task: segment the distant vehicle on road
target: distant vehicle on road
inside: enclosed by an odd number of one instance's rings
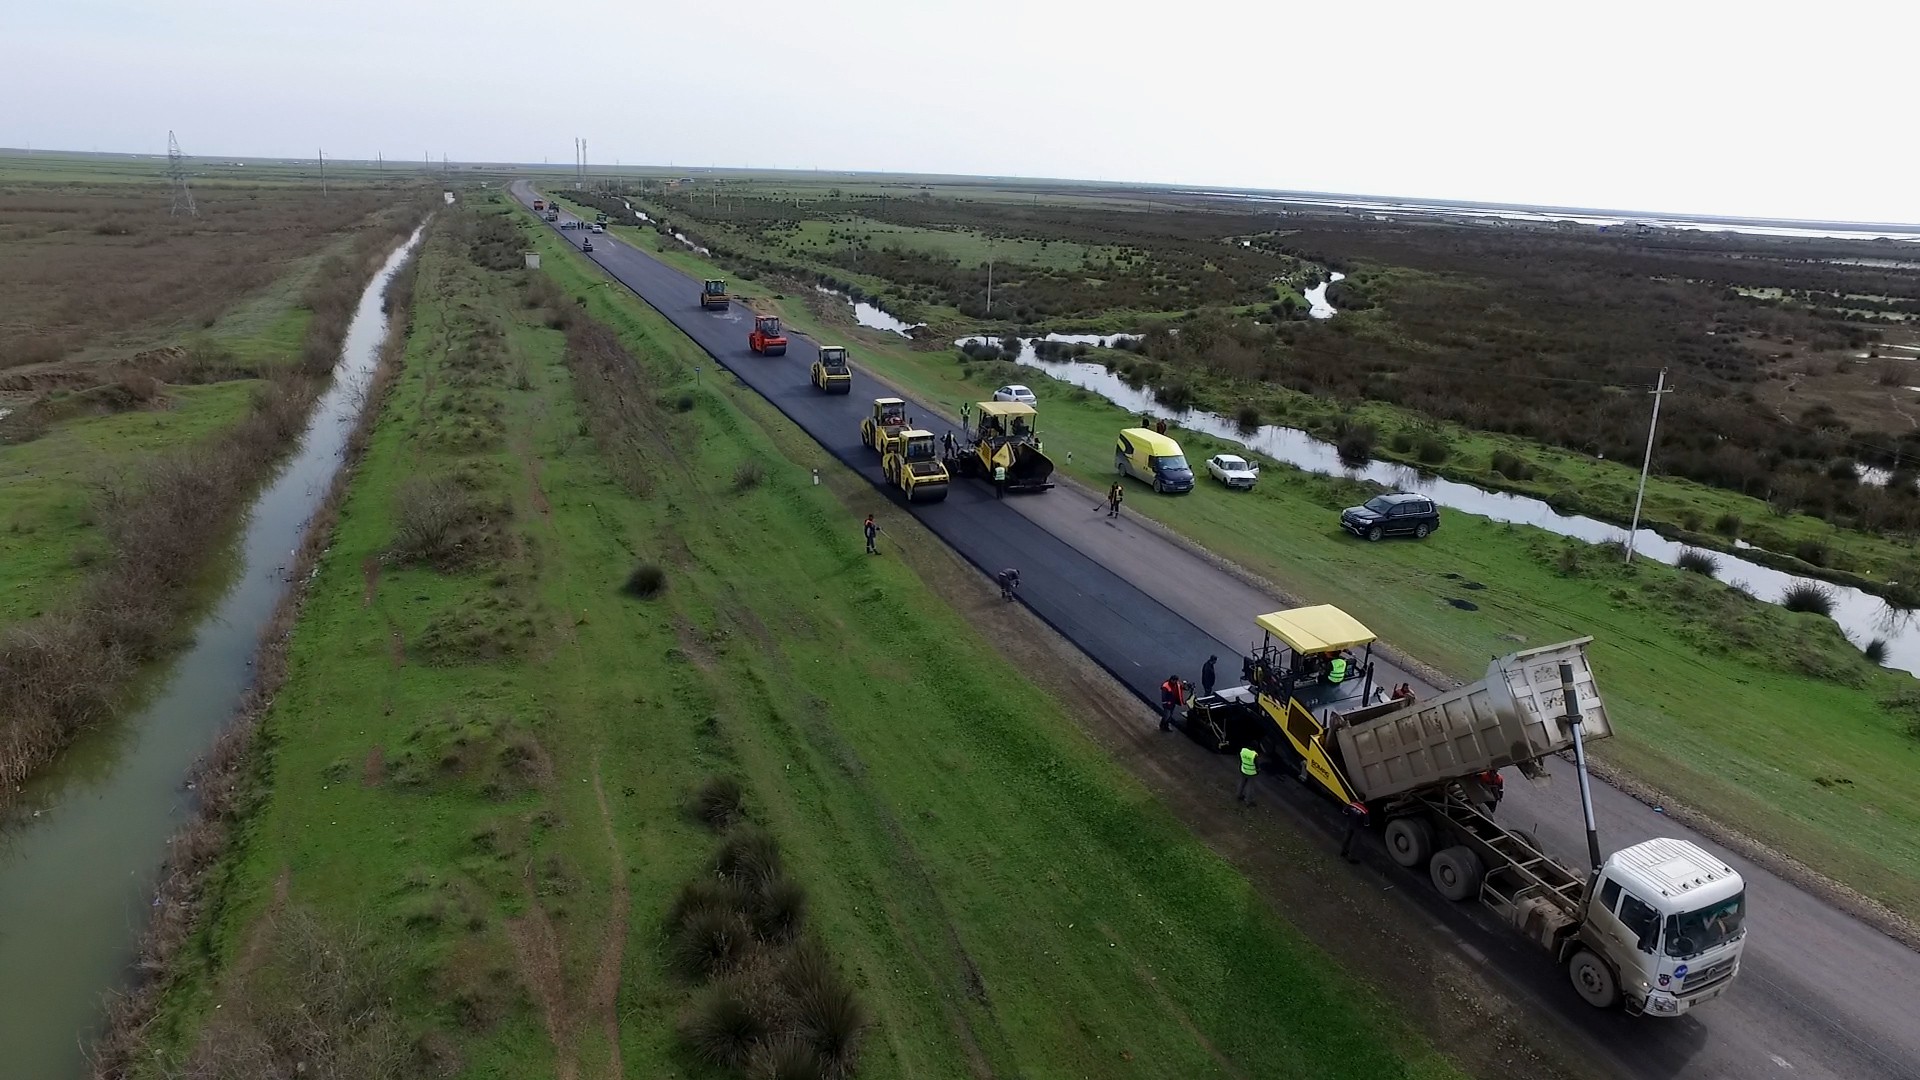
[[[597,234],[604,233],[604,226],[600,223],[596,222],[591,227],[591,232]]]
[[[1425,496],[1409,493],[1392,493],[1377,496],[1361,506],[1348,508],[1341,513],[1340,524],[1344,530],[1369,541],[1378,541],[1387,536],[1410,536],[1421,540],[1439,527],[1440,521],[1436,505]]]
[[[594,249],[590,237],[583,240],[582,248],[583,252],[592,252]]]
[[[1227,487],[1248,490],[1252,489],[1258,477],[1258,466],[1237,455],[1219,454],[1207,460],[1206,465],[1209,475]]]
[[[994,393],[993,400],[1012,402],[1030,405],[1037,405],[1037,396],[1026,386],[1015,383],[998,388]]]

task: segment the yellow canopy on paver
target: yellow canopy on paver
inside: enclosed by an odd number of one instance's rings
[[[1264,630],[1282,640],[1298,654],[1317,654],[1337,651],[1371,643],[1377,637],[1370,629],[1340,609],[1331,605],[1319,605],[1270,613],[1258,617],[1255,622]]]

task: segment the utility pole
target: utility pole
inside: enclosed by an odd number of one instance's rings
[[[189,217],[197,217],[197,210],[189,186],[184,156],[179,147],[174,132],[169,131],[168,144],[168,172],[173,194],[170,216],[176,216],[183,212]]]
[[[991,318],[994,252],[993,237],[989,236],[989,256],[986,301],[986,317]]]
[[[1656,387],[1652,392],[1653,404],[1648,437],[1631,524],[1626,545],[1626,562],[1630,563],[1634,553],[1638,521],[1640,516],[1655,438],[1661,401],[1665,394],[1671,392],[1664,386],[1667,370],[1664,366],[1660,371]]]
[[[326,179],[324,165],[325,163],[323,147],[317,151],[319,167],[320,177],[322,185],[323,195],[327,193]]]

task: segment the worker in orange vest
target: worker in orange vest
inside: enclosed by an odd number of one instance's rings
[[[1185,688],[1181,679],[1176,675],[1171,675],[1161,684],[1162,704],[1160,731],[1172,731],[1177,708],[1185,701]]]

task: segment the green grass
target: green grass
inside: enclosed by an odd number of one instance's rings
[[[1585,545],[1455,512],[1427,543],[1362,544],[1338,532],[1335,511],[1363,497],[1352,485],[1270,465],[1257,492],[1235,495],[1204,484],[1190,496],[1160,499],[1140,492],[1127,506],[1256,572],[1303,601],[1342,604],[1397,647],[1463,681],[1480,678],[1491,655],[1588,634],[1597,637],[1593,655],[1620,732],[1598,755],[1669,794],[1912,916],[1920,916],[1920,787],[1911,780],[1920,763],[1920,731],[1910,711],[1883,703],[1916,695],[1911,676],[1872,668],[1827,619],[1794,615],[1676,570],[1643,561],[1615,571],[1596,553],[1578,558],[1579,573],[1563,572],[1561,552]],[[1056,464],[1096,491],[1110,482],[1111,440],[1128,415],[1085,391],[1052,381],[1036,370],[974,364],[966,380],[952,350],[918,351],[891,335],[820,323],[801,303],[774,301],[763,283],[746,282],[736,290],[781,312],[796,331],[851,343],[855,361],[949,411],[1011,379],[1035,385],[1042,398],[1040,428]],[[1180,438],[1190,460],[1244,448],[1184,432]],[[661,250],[663,259],[697,273],[711,263],[680,251]],[[1448,574],[1485,584],[1484,590],[1463,591]],[[1470,612],[1448,605],[1447,598],[1468,599],[1480,609]],[[1835,671],[1842,682],[1810,676],[1818,670]]]
[[[665,975],[657,932],[672,890],[696,871],[712,843],[680,810],[688,789],[709,772],[737,774],[812,898],[813,925],[857,980],[876,1021],[861,1077],[1068,1076],[1449,1076],[1451,1068],[1278,917],[1244,880],[1194,838],[902,564],[861,553],[859,510],[806,474],[825,455],[746,389],[689,373],[704,357],[648,307],[610,289],[548,232],[533,238],[549,272],[634,350],[644,385],[695,400],[684,414],[630,395],[619,460],[641,462],[653,493],[635,497],[586,439],[557,333],[534,321],[508,275],[477,271],[441,235],[424,252],[406,368],[387,403],[292,644],[291,678],[266,721],[272,788],[222,896],[214,953],[234,958],[284,870],[291,900],[373,926],[403,965],[407,1022],[454,1036],[470,1075],[545,1075],[553,1055],[508,943],[507,926],[540,908],[553,920],[569,992],[583,992],[601,950],[613,862],[592,782],[597,764],[632,899],[618,1009],[625,1076],[692,1075],[673,1044],[670,1019],[685,995]],[[452,469],[512,507],[512,540],[498,560],[455,575],[388,565],[370,599],[362,567],[389,546],[405,480]],[[454,370],[474,318],[502,326],[507,353],[531,373],[523,390],[499,373]],[[504,783],[494,755],[504,741],[537,740],[551,773],[534,783]],[[211,991],[198,979],[173,999],[165,1022],[176,1037],[210,1009]],[[637,561],[665,567],[666,592],[642,602],[617,591]],[[503,653],[490,663],[460,663],[443,628],[461,624]],[[583,1018],[575,1040],[585,1076],[610,1056],[597,1018]],[[498,443],[448,443],[470,412],[498,409]],[[735,467],[750,459],[770,466],[760,485],[736,492]],[[377,746],[382,777],[365,782]]]
[[[116,470],[130,468],[151,455],[208,438],[245,416],[256,380],[169,388],[170,407],[61,421],[38,440],[0,448],[0,626],[29,618],[56,606],[81,580],[92,562],[106,547],[90,508],[95,484]]]

